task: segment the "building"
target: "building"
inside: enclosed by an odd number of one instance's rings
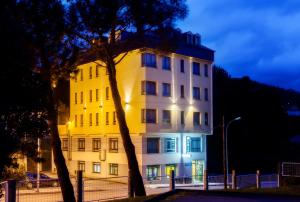
[[[169,174],[171,170],[175,170],[175,175],[186,176],[195,176],[194,180],[200,180],[207,163],[206,146],[207,136],[212,134],[213,123],[212,110],[212,65],[215,52],[201,45],[200,36],[189,32],[182,35],[182,43],[174,53],[164,54],[157,54],[150,48],[132,50],[117,66],[117,76],[118,86],[124,105],[127,122],[134,145],[142,176],[146,179],[152,180]],[[75,174],[76,170],[84,170],[84,175],[88,177],[101,177],[126,176],[128,173],[126,156],[120,135],[107,75],[105,68],[97,65],[93,60],[79,66],[79,72],[76,79],[70,81],[70,120],[68,125],[59,127],[62,143],[62,147],[70,173]]]

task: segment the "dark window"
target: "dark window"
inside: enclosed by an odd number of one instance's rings
[[[159,153],[159,138],[147,138],[147,153]]]
[[[101,164],[98,162],[93,162],[93,173],[100,173],[101,171]]]
[[[205,88],[205,95],[204,98],[205,96],[205,101],[208,101],[208,88]]]
[[[142,90],[141,88],[142,94],[143,95],[156,95],[156,82],[152,81],[142,81],[141,86],[142,84]]]
[[[109,138],[109,152],[116,153],[118,152],[118,139],[116,138]]]
[[[113,112],[113,125],[116,125],[116,112]]]
[[[92,126],[92,113],[90,113],[89,116],[89,126]]]
[[[171,95],[171,85],[168,83],[162,83],[162,96],[166,97],[170,97]]]
[[[176,138],[165,138],[164,141],[164,151],[167,152],[176,152]]]
[[[100,151],[101,147],[101,139],[99,138],[93,138],[92,141],[93,151],[95,151],[93,152]]]
[[[163,124],[171,124],[171,111],[169,110],[163,110],[162,113],[162,120]]]
[[[184,60],[182,58],[180,61],[180,72],[183,73],[185,72]]]
[[[95,72],[95,76],[98,77],[99,77],[99,65],[96,65]]]
[[[106,100],[109,100],[109,87],[106,87]]]
[[[98,126],[99,124],[99,113],[96,113],[95,116],[95,125]]]
[[[106,125],[109,125],[109,112],[106,112]]]
[[[83,119],[83,114],[81,114],[80,117],[80,127],[83,127],[84,120]]]
[[[83,92],[80,92],[80,103],[83,104]]]
[[[205,124],[206,126],[209,125],[209,119],[207,111],[205,114]]]
[[[193,115],[193,122],[194,126],[199,126],[200,124],[200,112],[194,112]]]
[[[90,90],[89,93],[89,101],[92,102],[92,90]]]
[[[64,151],[68,151],[68,138],[63,138],[62,141],[62,150]]]
[[[77,93],[75,93],[75,104],[77,104]]]
[[[142,67],[149,67],[156,68],[156,55],[154,54],[147,53],[143,53],[142,56]]]
[[[193,63],[193,74],[196,75],[200,75],[200,63],[194,62]]]
[[[83,138],[79,138],[78,141],[78,151],[84,151],[85,149],[85,139]]]
[[[96,101],[99,101],[99,89],[96,89]]]
[[[75,127],[77,127],[77,115],[75,115]]]
[[[156,123],[156,109],[142,109],[142,123]]]
[[[180,88],[180,97],[183,98],[186,96],[183,94],[185,94],[184,91],[184,85],[181,85]]]
[[[184,125],[185,124],[184,111],[181,111],[181,112],[180,116],[181,114],[180,119],[181,125]]]
[[[83,69],[80,69],[80,80],[83,81]]]
[[[83,171],[85,171],[85,162],[83,161],[78,161],[78,170]]]
[[[160,172],[160,166],[158,165],[148,165],[146,169],[147,180],[151,181],[152,180],[157,180],[159,178]]]
[[[118,164],[114,164],[110,163],[109,166],[109,174],[112,175],[118,175]]]
[[[198,87],[193,87],[193,99],[198,100],[200,100],[200,88]]]
[[[171,70],[171,61],[170,57],[163,57],[162,60],[162,69],[167,70]]]
[[[90,66],[89,71],[89,79],[92,79],[92,66]]]
[[[208,74],[208,65],[206,63],[204,66],[204,73],[205,77],[206,77],[210,76]]]

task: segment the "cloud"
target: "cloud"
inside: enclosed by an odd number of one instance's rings
[[[187,0],[190,11],[189,17],[177,25],[185,31],[199,32],[202,35],[203,43],[216,51],[216,63],[224,67],[234,76],[238,77],[248,75],[253,79],[286,88],[292,88],[300,91],[300,42],[299,38],[300,34],[300,1],[296,0],[253,0],[249,1],[239,0]]]

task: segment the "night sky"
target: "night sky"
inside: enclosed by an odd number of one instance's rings
[[[285,88],[290,88],[300,92],[300,0],[187,0],[189,8],[189,15],[184,21],[178,22],[177,26],[184,31],[191,31],[202,35],[203,44],[215,50],[216,54],[215,63],[220,66],[224,67],[233,77],[241,77],[246,75],[255,80],[265,83]]]

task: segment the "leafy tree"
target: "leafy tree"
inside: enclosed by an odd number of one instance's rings
[[[116,111],[120,131],[128,161],[128,165],[130,173],[129,182],[136,196],[141,196],[145,195],[145,191],[142,178],[139,169],[134,146],[131,140],[129,130],[126,122],[124,110],[122,106],[122,102],[117,85],[116,72],[116,65],[127,55],[128,51],[138,48],[145,47],[145,44],[149,45],[150,43],[145,35],[148,31],[155,32],[159,37],[159,41],[151,45],[154,48],[162,48],[165,43],[170,38],[166,33],[172,29],[176,20],[185,17],[187,12],[186,5],[184,0],[173,0],[169,1],[163,0],[115,0],[111,1],[91,0],[77,0],[70,7],[70,20],[76,23],[77,30],[76,34],[80,40],[84,42],[89,54],[93,54],[96,58],[102,62],[97,65],[104,66],[107,70],[113,99]],[[120,40],[120,34],[126,32],[130,32],[125,39]]]

